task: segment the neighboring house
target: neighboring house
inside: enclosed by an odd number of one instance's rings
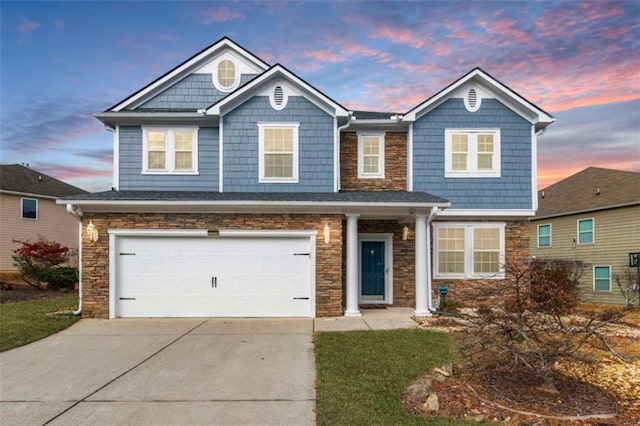
[[[630,253],[640,253],[640,173],[590,167],[538,192],[539,211],[532,220],[531,254],[539,258],[558,258],[584,261],[585,267],[581,282],[581,297],[587,301],[612,304],[625,304],[625,299],[616,282],[616,276],[626,283],[629,272],[633,277],[638,278],[638,268],[630,268]]]
[[[79,244],[79,229],[78,220],[68,214],[65,207],[56,203],[56,198],[87,193],[86,191],[19,164],[0,165],[0,272],[12,272],[16,270],[13,264],[12,254],[15,249],[20,246],[12,240],[36,240],[41,236],[51,241],[55,241],[77,251]]]
[[[63,199],[91,232],[83,232],[83,314],[96,317],[213,316],[357,316],[364,305],[412,306],[418,316],[428,315],[435,287],[447,282],[451,298],[465,299],[477,288],[497,288],[504,282],[504,261],[528,258],[529,221],[536,211],[536,135],[555,119],[477,67],[406,113],[350,111],[278,63],[271,66],[225,37],[97,116],[114,134],[114,190]]]

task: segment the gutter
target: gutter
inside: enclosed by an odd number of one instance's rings
[[[432,295],[433,297],[432,288],[432,260],[433,254],[431,251],[431,224],[437,215],[440,210],[437,206],[433,206],[427,220],[427,246],[430,254],[427,258],[427,266],[428,270],[427,279],[427,286],[429,291],[427,293],[428,298],[427,303],[427,309],[432,313],[436,313],[437,311],[433,309],[432,302],[433,304]]]
[[[338,192],[342,191],[341,190],[340,159],[340,135],[341,131],[347,129],[351,124],[354,119],[352,111],[348,111],[348,120],[346,124],[337,128],[336,136],[337,140],[335,145],[337,152],[333,153],[335,154],[338,161],[338,166],[336,172],[337,185],[336,186]]]
[[[82,312],[82,304],[83,300],[82,283],[82,220],[81,222],[82,214],[82,210],[78,207],[71,204],[67,204],[66,208],[68,213],[75,217],[78,221],[79,228],[78,239],[78,290],[79,294],[78,295],[79,299],[78,304],[78,309],[72,312],[72,316],[80,316]]]

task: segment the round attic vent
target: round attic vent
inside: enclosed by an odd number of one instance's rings
[[[477,111],[480,107],[481,101],[482,99],[476,89],[472,87],[468,90],[464,99],[465,107],[468,111],[473,112]]]
[[[284,89],[280,84],[274,87],[272,92],[270,96],[270,102],[273,109],[277,110],[281,110],[285,108],[288,100],[288,97]]]

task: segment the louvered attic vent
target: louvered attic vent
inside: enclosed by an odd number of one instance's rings
[[[278,106],[282,106],[282,105],[284,101],[284,95],[283,90],[281,86],[276,86],[274,90],[274,94],[273,95],[274,99],[274,103]]]
[[[471,88],[468,92],[468,102],[469,106],[471,109],[475,109],[477,104],[477,93],[475,89],[473,88]]]

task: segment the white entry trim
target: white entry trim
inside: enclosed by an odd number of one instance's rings
[[[206,229],[114,229],[108,229],[109,241],[109,309],[108,319],[116,319],[116,250],[118,237],[140,236],[151,237],[195,237],[210,238]],[[310,241],[310,258],[312,267],[310,268],[310,303],[311,317],[316,318],[316,240],[317,230],[219,230],[219,237],[299,237],[301,238],[308,237]]]
[[[360,233],[358,236],[358,296],[359,304],[393,304],[393,233]],[[385,296],[384,300],[366,301],[361,300],[362,292],[361,262],[362,242],[365,241],[379,241],[385,243],[385,270],[387,271],[385,275]]]

